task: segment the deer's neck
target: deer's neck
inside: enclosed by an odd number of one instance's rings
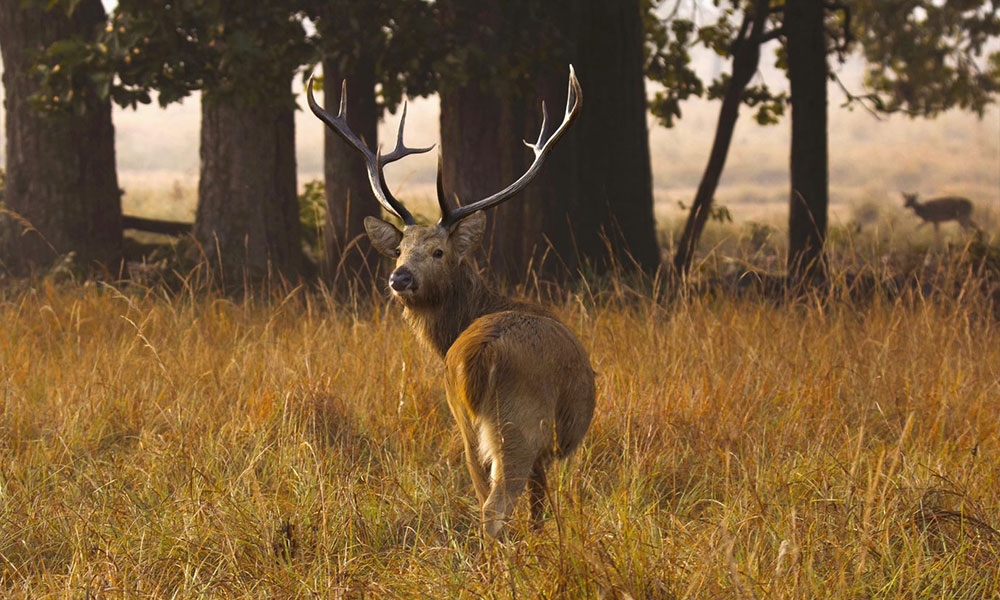
[[[428,345],[443,358],[458,336],[475,320],[484,315],[517,308],[523,304],[498,293],[489,288],[472,266],[463,263],[460,267],[460,273],[440,302],[429,306],[408,307],[404,308],[404,317]]]

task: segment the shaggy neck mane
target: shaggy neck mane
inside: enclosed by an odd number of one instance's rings
[[[508,298],[492,290],[483,280],[473,265],[463,260],[448,290],[436,302],[419,306],[407,306],[404,310],[404,317],[417,332],[421,338],[443,358],[458,336],[475,320],[483,315],[515,309],[522,311],[545,313],[544,309],[533,304]]]

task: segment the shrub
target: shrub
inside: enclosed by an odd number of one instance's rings
[[[323,180],[317,179],[305,183],[303,190],[298,196],[299,204],[299,212],[303,249],[307,258],[317,264],[322,258],[324,252],[323,245],[323,232],[325,227],[326,213],[325,186]]]

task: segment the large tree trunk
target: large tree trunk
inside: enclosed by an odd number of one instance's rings
[[[526,164],[524,144],[514,142],[509,131],[521,131],[523,123],[512,124],[514,107],[492,94],[483,91],[473,84],[460,89],[443,91],[441,95],[441,139],[443,155],[443,182],[450,204],[455,205],[455,197],[463,204],[478,200],[500,190],[515,180],[523,170],[518,168]],[[515,281],[522,276],[525,263],[523,254],[524,240],[524,198],[517,198],[490,211],[484,245],[493,271],[499,278]]]
[[[89,100],[84,115],[41,113],[31,106],[29,98],[38,88],[30,73],[34,52],[58,40],[77,35],[88,37],[106,22],[101,0],[83,0],[68,18],[61,7],[49,11],[29,6],[18,0],[0,0],[0,51],[3,55],[6,116],[6,170],[5,209],[16,215],[0,214],[0,267],[13,274],[22,275],[44,268],[60,255],[74,251],[77,264],[88,266],[98,263],[115,272],[121,259],[122,232],[120,192],[117,180],[110,101]]]
[[[380,215],[379,204],[372,194],[363,158],[351,146],[329,128],[325,128],[324,169],[327,210],[323,272],[325,280],[340,291],[369,289],[378,263],[377,257],[368,244],[358,244],[357,239],[364,234],[364,217]],[[350,72],[342,72],[337,57],[329,57],[323,63],[325,88],[324,105],[328,113],[337,114],[340,100],[340,83],[345,79],[349,81],[347,114],[350,127],[373,149],[377,147],[377,127],[379,116],[375,95],[375,67],[370,61],[356,65]]]
[[[613,263],[650,272],[659,267],[659,251],[656,239],[646,112],[647,108],[643,67],[643,34],[640,1],[568,0],[552,3],[552,28],[561,25],[572,48],[569,60],[575,65],[583,90],[583,109],[573,128],[552,155],[553,174],[560,174],[542,205],[542,234],[570,270],[590,269],[601,273]],[[549,75],[547,100],[556,120],[564,103],[567,72],[566,64]]]
[[[746,15],[738,35],[733,45],[733,73],[723,98],[714,139],[707,165],[700,182],[673,261],[675,272],[682,277],[689,272],[697,244],[708,218],[715,193],[724,168],[746,86],[756,72],[759,64],[761,38],[768,17],[768,0],[757,0],[753,16]]]
[[[248,107],[236,103],[215,100],[209,92],[202,95],[201,164],[195,234],[207,257],[210,268],[219,269],[224,287],[231,288],[277,276],[293,279],[299,274],[301,265],[301,247],[294,147],[294,123],[289,79],[288,103]]]
[[[440,91],[441,106],[440,123],[443,183],[450,202],[469,203],[497,192],[515,180],[527,166],[530,154],[521,141],[527,134],[521,107],[516,105],[517,90],[497,91],[495,82],[469,78],[462,86],[446,87]],[[511,54],[510,39],[521,23],[519,10],[505,11],[501,4],[484,0],[440,0],[443,25],[462,46],[478,46],[491,56],[489,63],[498,63]],[[524,275],[524,198],[518,198],[489,211],[487,230],[484,246],[494,272],[499,278],[515,281]]]
[[[824,24],[824,8],[821,0],[797,0],[785,4],[784,27],[787,41],[788,75],[790,82],[792,130],[791,145],[791,191],[790,198],[788,272],[793,282],[808,282],[824,276],[825,268],[823,249],[827,229],[828,199],[827,79],[828,73]]]

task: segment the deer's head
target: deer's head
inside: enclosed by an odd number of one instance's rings
[[[904,199],[904,207],[913,207],[917,205],[918,195],[917,193],[911,193],[901,192]]]
[[[382,156],[380,146],[375,153],[348,128],[346,121],[346,80],[342,86],[339,114],[335,118],[319,106],[314,99],[310,78],[307,94],[309,107],[315,115],[359,152],[364,158],[372,191],[384,209],[402,221],[402,230],[385,220],[373,217],[365,218],[365,229],[374,247],[382,254],[396,259],[396,265],[389,279],[389,286],[395,296],[408,306],[432,305],[438,302],[456,282],[455,274],[461,264],[468,260],[481,243],[485,229],[485,217],[482,211],[497,205],[517,194],[537,175],[546,156],[554,144],[565,132],[578,113],[582,104],[582,90],[571,65],[567,101],[563,121],[551,134],[547,130],[547,115],[544,101],[542,105],[543,121],[536,143],[524,142],[535,154],[532,164],[520,178],[502,190],[486,198],[456,207],[450,207],[443,189],[440,161],[438,167],[437,192],[441,218],[434,225],[419,225],[408,210],[388,191],[383,172],[384,166],[411,154],[429,152],[433,147],[409,148],[402,142],[407,108],[404,104],[397,136],[396,148],[387,155]]]
[[[369,238],[376,249],[384,255],[396,259],[395,267],[389,278],[389,286],[394,296],[408,306],[433,305],[448,294],[450,286],[455,283],[458,270],[462,263],[469,260],[482,241],[486,220],[484,214],[479,211],[449,227],[437,225],[407,225],[401,230],[390,223],[375,217],[366,217],[364,224]]]

